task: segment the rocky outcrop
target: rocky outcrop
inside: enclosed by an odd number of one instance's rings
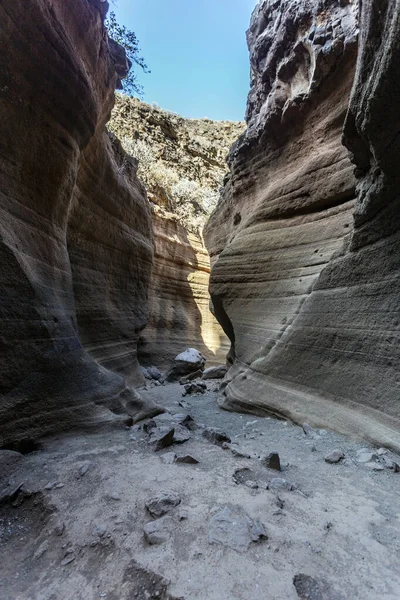
[[[13,0],[0,0],[2,50],[0,60],[0,152],[1,156],[0,185],[1,202],[0,239],[0,311],[2,326],[0,341],[0,447],[18,445],[24,437],[33,440],[44,435],[72,427],[88,427],[115,420],[111,412],[130,414],[135,420],[157,409],[144,403],[127,383],[140,379],[136,358],[136,340],[146,321],[147,290],[152,260],[151,217],[144,189],[136,177],[136,162],[126,158],[117,142],[106,135],[105,128],[114,100],[114,88],[128,68],[109,46],[103,21],[108,4],[100,0],[35,0],[29,3]]]
[[[361,42],[354,84],[352,88],[356,58],[357,4],[348,0],[339,3],[328,0],[320,4],[311,0],[276,2],[265,0],[255,10],[248,35],[252,68],[252,83],[248,105],[248,131],[233,148],[230,157],[231,177],[204,233],[214,262],[210,286],[216,314],[231,340],[233,366],[221,403],[225,408],[276,414],[348,432],[400,448],[400,406],[397,399],[399,357],[395,346],[398,335],[398,269],[395,258],[399,235],[398,194],[399,120],[393,109],[393,99],[398,96],[400,32],[398,2],[389,0],[383,4],[372,0],[363,3],[361,17]],[[340,139],[352,91],[343,137],[356,165],[357,191],[348,154]]]
[[[201,233],[202,226],[214,206],[227,169],[226,158],[230,145],[243,132],[244,124],[226,121],[215,122],[208,119],[186,119],[135,99],[118,95],[109,126],[120,138],[126,150],[139,159],[139,175],[145,183],[151,205],[154,234],[154,267],[149,289],[149,323],[140,336],[139,345],[139,360],[144,365],[156,364],[160,367],[168,368],[176,355],[186,347],[194,346],[204,354],[209,364],[223,363],[230,344],[209,308],[209,284],[210,261]]]

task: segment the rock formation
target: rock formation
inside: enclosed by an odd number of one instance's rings
[[[252,74],[247,114],[248,129],[232,149],[230,159],[231,175],[222,197],[204,232],[213,263],[210,286],[215,313],[232,341],[231,356],[233,364],[221,403],[225,408],[264,413],[269,412],[363,436],[399,448],[400,430],[398,392],[398,276],[396,250],[399,240],[397,207],[400,147],[400,123],[392,102],[398,97],[400,45],[399,6],[395,0],[362,2],[361,41],[354,83],[357,47],[357,3],[307,0],[262,1],[254,11],[248,35]],[[341,143],[344,122],[344,141],[356,166],[357,187],[347,150]]]
[[[1,159],[0,182],[1,205],[0,238],[0,311],[2,326],[0,341],[0,447],[13,445],[74,426],[89,427],[115,418],[103,405],[118,413],[130,413],[134,419],[157,410],[153,405],[145,405],[127,383],[141,379],[136,357],[137,337],[147,321],[147,290],[152,261],[151,215],[144,189],[136,177],[137,162],[126,157],[117,141],[107,136],[105,129],[114,101],[114,90],[119,81],[127,72],[127,63],[108,41],[103,21],[108,4],[102,0],[33,0],[29,3],[12,0],[0,0],[2,50],[0,60],[0,147]]]
[[[208,288],[210,268],[209,256],[202,239],[201,230],[215,203],[227,169],[226,158],[230,145],[243,132],[244,124],[226,121],[212,121],[208,119],[186,119],[135,99],[118,95],[109,126],[120,138],[126,150],[139,159],[139,175],[145,183],[151,204],[154,233],[154,264],[149,293],[149,322],[139,339],[139,357],[142,364],[169,367],[176,355],[186,347],[196,346],[207,358],[208,364],[223,363],[230,344],[209,308]]]

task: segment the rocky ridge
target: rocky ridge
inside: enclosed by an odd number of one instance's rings
[[[229,158],[231,173],[220,201],[204,232],[213,263],[210,286],[215,313],[230,338],[232,367],[220,404],[226,408],[281,415],[299,421],[305,420],[400,448],[398,381],[398,275],[394,260],[398,239],[398,171],[394,166],[400,155],[398,118],[389,110],[398,89],[399,17],[398,2],[363,1],[359,19],[357,2],[271,1],[263,0],[254,11],[248,35],[251,58],[252,80],[247,112],[248,129],[233,148]],[[356,65],[359,22],[361,33]]]
[[[0,233],[0,311],[2,326],[0,341],[0,446],[32,449],[37,439],[54,432],[77,427],[92,428],[101,424],[121,422],[124,414],[136,419],[159,410],[153,405],[146,405],[130,385],[144,381],[137,362],[137,339],[147,320],[147,291],[153,258],[151,216],[144,188],[136,176],[137,162],[126,155],[115,137],[106,135],[105,126],[113,106],[115,88],[129,68],[124,53],[109,42],[103,23],[108,4],[99,0],[72,0],[67,3],[38,0],[28,3],[7,0],[0,3],[0,34],[5,43],[1,54],[0,149],[2,164],[0,175],[1,212]]]

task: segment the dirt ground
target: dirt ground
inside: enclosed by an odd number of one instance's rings
[[[389,467],[400,459],[384,449],[375,449],[328,431],[303,428],[281,420],[229,413],[217,408],[216,383],[210,382],[206,393],[182,398],[182,385],[170,384],[142,391],[163,405],[170,412],[156,419],[161,431],[143,424],[110,433],[71,436],[48,440],[40,449],[22,456],[8,451],[0,451],[0,600],[146,600],[150,599],[221,600],[400,600],[400,473]],[[151,516],[145,502],[165,491],[181,502],[168,508],[161,521]],[[156,450],[157,440],[175,419],[186,424],[177,427],[189,440]],[[208,427],[219,428],[231,438],[232,443],[216,444],[203,434]],[[272,452],[279,453],[282,473],[266,467],[260,459]],[[345,455],[336,465],[325,462],[325,456],[337,449]],[[179,457],[188,455],[200,461],[196,464],[175,462],[173,452]],[[182,419],[189,413],[195,422]]]

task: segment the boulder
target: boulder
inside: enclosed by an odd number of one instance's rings
[[[188,349],[176,356],[172,368],[166,373],[165,378],[166,381],[177,381],[181,376],[189,374],[199,370],[203,371],[206,359],[199,351],[193,348],[188,348]]]

